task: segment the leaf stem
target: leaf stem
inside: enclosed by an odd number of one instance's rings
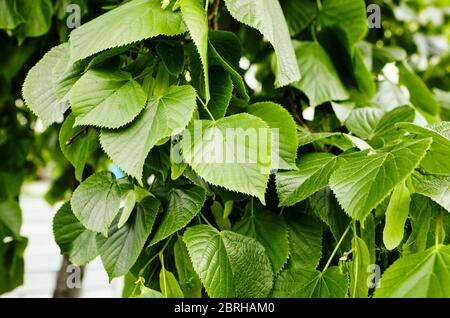
[[[69,145],[73,143],[76,138],[80,137],[83,133],[87,133],[88,127],[85,127],[79,131],[73,136],[68,139],[65,143],[67,145]]]
[[[217,31],[219,29],[219,25],[218,20],[219,15],[218,13],[220,8],[221,2],[221,0],[215,0],[212,10],[211,14],[208,16],[208,20],[211,21],[212,19],[213,23],[213,30]]]
[[[329,258],[323,270],[324,273],[328,268],[332,261],[339,248],[343,241],[350,229],[352,223],[350,223],[342,235],[335,248]]]
[[[213,116],[209,110],[206,104],[197,93],[197,98],[203,106],[205,110],[208,114],[210,116],[211,120],[215,122],[215,120]]]
[[[199,212],[201,213],[199,213],[201,217],[209,226],[213,227],[211,224],[203,214],[204,213]]]
[[[322,5],[321,0],[317,0],[317,6],[319,11],[323,10],[322,9]]]

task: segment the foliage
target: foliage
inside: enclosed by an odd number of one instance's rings
[[[55,185],[46,197],[51,202],[66,201],[55,216],[53,225],[56,243],[75,265],[85,265],[99,254],[110,279],[125,276],[124,296],[138,297],[448,297],[450,236],[449,193],[450,122],[449,81],[444,70],[449,70],[449,14],[441,13],[441,26],[423,18],[430,7],[418,2],[379,1],[383,24],[381,29],[368,29],[366,3],[362,0],[210,0],[132,0],[116,5],[105,0],[95,4],[78,1],[87,22],[70,33],[63,22],[65,1],[38,1],[0,0],[0,28],[7,30],[0,40],[6,42],[7,60],[2,62],[0,76],[6,84],[0,96],[1,127],[0,198],[0,292],[11,290],[22,283],[25,238],[20,236],[21,215],[17,202],[21,183],[34,167],[51,160],[58,168]],[[28,109],[15,107],[20,76],[33,63],[23,84],[23,98]],[[428,46],[441,30],[446,49]],[[106,169],[112,161],[126,175],[117,177]],[[35,138],[36,122],[42,123],[48,130]],[[35,49],[33,37],[44,35],[41,49]],[[380,281],[372,271],[378,266],[383,274]],[[444,7],[444,1],[434,1],[434,8]],[[23,44],[20,49],[14,46],[14,38]],[[412,24],[419,33],[412,39]],[[241,160],[242,152],[254,160]],[[411,17],[402,20],[406,11]]]

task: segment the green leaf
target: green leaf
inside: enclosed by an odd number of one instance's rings
[[[44,126],[48,126],[57,121],[62,120],[64,112],[69,108],[68,100],[70,89],[78,79],[83,68],[83,63],[69,64],[69,44],[61,44],[48,52],[29,72],[25,80],[23,87],[23,94],[26,104],[42,121]]]
[[[106,234],[111,223],[119,211],[120,206],[121,192],[113,174],[109,172],[100,172],[91,176],[78,186],[74,192],[71,200],[71,204],[74,214],[83,225],[88,229],[95,232],[100,232]]]
[[[450,297],[450,290],[448,287],[450,283],[450,246],[441,246],[436,247],[434,246],[428,250],[400,258],[387,269],[380,280],[380,288],[376,288],[375,297],[378,298],[446,298]]]
[[[67,202],[62,205],[53,218],[53,232],[55,240],[60,249],[62,254],[67,254],[71,262],[79,266],[84,266],[94,259],[98,255],[95,238],[96,233],[88,230],[80,223],[73,213],[69,202]]]
[[[366,140],[370,139],[373,135],[373,133],[384,114],[382,110],[376,108],[366,107],[361,108],[357,108],[351,111],[348,117],[345,122],[345,124],[348,130],[359,137]]]
[[[147,288],[148,287],[142,286],[141,289],[141,293],[135,297],[138,298],[165,298],[163,294],[155,290]]]
[[[434,115],[438,114],[440,110],[440,106],[438,102],[432,93],[420,77],[416,74],[410,68],[406,63],[399,64],[399,82],[408,88],[410,95],[410,99],[412,104],[422,110],[430,114]]]
[[[167,298],[184,298],[183,292],[182,291],[175,277],[172,273],[168,271],[164,268],[162,268],[160,272],[160,286],[162,294]]]
[[[263,36],[267,38],[274,48],[277,58],[277,63],[276,86],[281,87],[300,80],[300,74],[296,60],[290,37],[288,26],[284,17],[281,6],[277,0],[225,0],[225,3],[231,15],[237,20],[258,30]]]
[[[151,231],[157,215],[160,205],[159,201],[152,196],[148,196],[136,205],[134,212],[126,224],[119,229],[117,225],[118,218],[110,228],[108,232],[108,238],[100,234],[97,234],[97,247],[101,257],[102,261],[110,279],[121,276],[128,272],[138,258]]]
[[[193,265],[201,280],[209,296],[213,298],[238,297],[266,297],[272,287],[273,281],[273,275],[269,259],[266,255],[263,247],[254,239],[229,231],[224,231],[220,232],[210,226],[204,225],[198,225],[187,229],[184,235],[184,239]]]
[[[327,153],[310,153],[302,156],[298,159],[297,167],[298,171],[281,172],[277,173],[276,177],[277,191],[280,202],[279,206],[290,206],[304,200],[322,188],[328,185],[329,178],[339,165],[339,159],[337,156]]]
[[[271,170],[286,169],[296,169],[295,161],[296,161],[298,145],[296,135],[296,124],[289,112],[278,104],[270,102],[262,102],[251,105],[247,108],[247,112],[264,120],[271,129],[272,143],[272,163]]]
[[[196,106],[195,100],[196,96],[194,89],[190,86],[171,86],[163,96],[155,96],[151,97],[146,108],[140,116],[131,124],[119,130],[102,130],[100,140],[102,147],[115,164],[128,174],[141,180],[144,163],[147,156],[150,151],[161,139],[175,135],[183,131],[191,119],[193,113]]]
[[[437,203],[450,212],[450,176],[437,176],[435,177],[429,177],[415,184],[415,192],[421,194],[430,198]]]
[[[252,200],[250,212],[243,218],[233,226],[233,231],[254,238],[264,246],[267,255],[271,262],[274,274],[277,275],[281,270],[287,261],[289,254],[288,227],[283,217],[266,210],[258,208],[254,209]]]
[[[310,107],[314,107],[328,101],[345,100],[349,98],[349,94],[339,78],[332,62],[325,51],[318,42],[294,42],[295,51],[300,70],[302,73],[302,78],[291,85],[304,92],[308,96]]]
[[[70,35],[71,55],[72,61],[82,60],[96,53],[112,48],[125,45],[162,35],[172,36],[184,33],[186,30],[182,18],[181,13],[162,9],[159,0],[135,0],[126,3],[113,10],[101,15],[95,19],[74,30]]]
[[[160,223],[150,243],[151,246],[163,240],[186,226],[200,211],[206,200],[206,191],[201,187],[193,185],[194,186],[188,186],[176,189],[171,189],[168,195],[168,203]]]
[[[365,242],[359,237],[355,236],[352,240],[352,255],[353,255],[351,263],[349,264],[350,268],[350,297],[355,298],[368,298],[368,274],[368,267],[371,263],[371,259],[369,251],[367,246]]]
[[[366,6],[364,0],[324,0],[318,15],[318,22],[322,27],[329,28],[339,27],[344,30],[348,43],[349,48],[358,41],[363,39],[366,34],[368,29],[367,25],[366,10]]]
[[[304,30],[314,19],[317,13],[317,9],[316,4],[311,1],[307,0],[281,0],[280,3],[287,23],[289,27],[290,33],[292,36],[297,34]]]
[[[440,175],[448,175],[450,172],[450,162],[448,159],[450,155],[450,122],[443,122],[424,127],[411,123],[398,123],[396,126],[409,132],[424,137],[433,137],[433,142],[430,150],[421,163],[421,166],[429,173]]]
[[[211,80],[210,84],[211,98],[208,105],[208,109],[212,115],[215,119],[219,119],[224,117],[226,113],[231,100],[233,89],[233,83],[229,74],[229,73],[220,67],[214,66],[209,71]]]
[[[94,128],[82,127],[74,128],[75,118],[73,114],[70,114],[63,123],[59,135],[59,144],[62,151],[67,160],[75,167],[75,176],[78,181],[82,181],[84,168],[89,158],[97,149],[99,145],[98,138],[99,138],[98,133]]]
[[[0,29],[13,29],[17,27],[17,26],[25,21],[23,17],[20,14],[17,9],[17,0],[2,0],[0,3]]]
[[[201,298],[202,294],[202,285],[200,279],[194,269],[189,256],[186,246],[181,237],[180,236],[174,245],[174,252],[175,264],[177,271],[180,286],[185,297],[188,298]]]
[[[23,284],[24,280],[24,252],[28,242],[27,238],[19,237],[6,243],[1,236],[0,239],[0,294],[10,291]],[[3,231],[1,224],[0,225],[0,233],[4,232]]]
[[[385,225],[383,233],[383,241],[385,245],[388,250],[392,250],[398,246],[402,242],[404,234],[405,223],[408,217],[409,212],[410,198],[410,192],[404,181],[395,187],[391,196],[386,212],[386,218]]]
[[[118,222],[118,228],[120,228],[127,222],[131,215],[133,211],[137,201],[138,197],[137,193],[133,190],[132,190],[130,191],[129,191],[125,199],[125,202],[121,216]]]
[[[26,22],[22,24],[20,24],[16,30],[14,30],[20,40],[21,40],[27,37],[37,37],[43,35],[49,31],[51,26],[53,13],[53,6],[51,0],[36,0],[32,1],[26,0],[16,0],[22,16]]]
[[[197,48],[202,63],[204,76],[205,90],[205,95],[206,103],[208,103],[210,99],[208,64],[208,18],[203,4],[205,0],[180,0],[180,5],[183,18],[189,30],[189,32]]]
[[[89,70],[82,76],[72,89],[70,99],[70,104],[75,117],[75,126],[84,125],[90,125],[108,128],[120,128],[133,120],[142,110],[145,106],[147,95],[142,88],[132,77],[130,73],[125,72],[118,70],[103,70]]]
[[[317,141],[320,141],[327,138],[340,135],[340,133],[329,132],[325,132],[313,133],[305,129],[297,128],[298,129],[297,134],[297,136],[299,147],[304,146]]]
[[[247,91],[246,85],[242,77],[237,70],[239,66],[239,62],[242,52],[240,41],[238,37],[234,33],[225,31],[215,31],[209,33],[209,53],[212,60],[210,65],[218,65],[224,68],[230,75],[233,82],[242,98],[247,102],[250,98]]]
[[[22,223],[22,216],[20,207],[17,201],[11,199],[6,201],[0,202],[0,224],[3,223],[3,225],[7,227],[15,236],[20,237],[20,231]]]
[[[159,42],[156,47],[156,51],[169,72],[173,75],[177,76],[183,71],[185,59],[184,54],[184,50],[182,46],[178,43],[171,45],[163,42]]]
[[[193,168],[198,175],[211,184],[223,187],[229,190],[235,191],[258,197],[263,203],[271,166],[271,138],[270,129],[264,121],[252,115],[243,113],[220,119],[214,122],[209,120],[195,121],[182,135],[182,154],[187,163]]]
[[[365,156],[360,156],[343,164],[331,175],[330,182],[330,186],[344,210],[353,218],[361,221],[381,202],[382,202],[395,186],[407,178],[419,164],[425,155],[431,144],[431,139],[420,139],[402,143],[395,146],[381,149],[377,154]]]

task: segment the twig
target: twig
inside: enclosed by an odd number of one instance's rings
[[[68,145],[72,144],[76,138],[77,138],[83,134],[86,134],[88,129],[88,127],[84,127],[83,129],[79,131],[73,136],[68,139],[65,144]]]
[[[216,32],[219,28],[219,26],[218,19],[219,15],[218,13],[220,8],[221,2],[221,0],[215,0],[214,4],[213,5],[211,14],[208,17],[208,21],[213,21],[213,28]]]

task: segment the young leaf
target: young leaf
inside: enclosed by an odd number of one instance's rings
[[[271,262],[274,274],[277,275],[281,270],[287,261],[289,254],[288,227],[283,217],[268,211],[259,208],[254,209],[252,201],[250,212],[243,218],[233,226],[233,231],[254,238],[262,244]]]
[[[139,84],[132,78],[130,73],[125,72],[118,70],[90,70],[85,73],[74,86],[71,92],[70,103],[73,113],[76,117],[75,122],[75,126],[84,125],[91,125],[99,127],[112,128],[118,128],[123,126],[132,121],[141,111],[145,106],[147,95]]]
[[[441,246],[434,246],[425,251],[410,255],[399,259],[390,266],[383,275],[380,281],[380,287],[375,290],[375,298],[446,298],[450,297],[450,290],[448,286],[450,283],[450,246]]]
[[[125,45],[160,35],[166,35],[171,36],[184,33],[186,29],[182,19],[181,13],[162,9],[159,0],[135,0],[126,3],[111,11],[104,14],[74,30],[70,35],[70,42],[71,60],[75,61],[84,59],[96,53],[112,48]]]
[[[330,186],[343,208],[352,218],[363,221],[367,215],[373,209],[392,191],[395,186],[407,178],[414,170],[418,166],[425,155],[431,144],[431,139],[418,139],[380,150],[377,154],[355,158],[343,164],[331,175],[330,182]],[[356,170],[355,167],[361,167]]]
[[[206,198],[206,193],[203,188],[193,185],[195,186],[187,186],[183,188],[171,189],[168,195],[168,203],[160,223],[150,243],[150,247],[168,237],[172,234],[183,228],[199,213],[205,202]]]
[[[124,207],[117,225],[119,229],[127,222],[131,215],[133,211],[137,201],[137,194],[134,190],[130,190],[127,194],[125,201]]]
[[[69,108],[68,99],[68,94],[71,88],[78,79],[83,68],[81,63],[69,64],[69,44],[61,44],[48,52],[29,72],[25,80],[23,87],[23,95],[27,106],[41,119],[46,127],[57,121],[62,120],[64,112]]]
[[[151,231],[158,212],[160,205],[159,201],[152,196],[148,196],[136,205],[134,212],[126,224],[119,229],[117,225],[118,218],[110,228],[108,232],[108,237],[105,237],[101,234],[97,234],[97,247],[101,257],[102,261],[110,279],[121,276],[128,272],[138,258]]]
[[[370,264],[371,259],[369,251],[367,246],[363,240],[358,237],[354,237],[352,241],[352,255],[353,253],[352,261],[349,265],[350,269],[350,297],[355,298],[368,298],[368,274],[367,269]]]
[[[80,223],[73,213],[69,202],[65,202],[55,215],[53,219],[53,232],[55,240],[60,249],[62,254],[67,254],[71,262],[79,266],[84,266],[94,259],[98,254],[95,241],[96,233],[88,230]]]
[[[71,204],[74,214],[83,225],[88,229],[95,232],[100,232],[106,234],[111,223],[119,211],[120,205],[121,192],[113,174],[109,172],[100,172],[91,176],[78,186],[74,192],[71,200]]]
[[[179,284],[175,277],[172,273],[168,271],[164,268],[162,268],[160,272],[160,285],[161,291],[165,298],[184,298],[184,296]]]
[[[288,111],[279,105],[271,102],[262,102],[251,105],[247,109],[248,113],[258,117],[265,121],[271,129],[272,143],[272,163],[271,170],[285,169],[288,170],[297,169],[295,163],[297,155],[297,149],[298,147],[296,135],[296,125],[292,117]]]
[[[187,163],[204,179],[211,184],[223,187],[230,190],[248,194],[258,197],[263,203],[271,166],[271,137],[270,130],[266,123],[258,117],[247,114],[238,114],[214,121],[195,121],[182,135],[182,154]]]
[[[75,176],[77,180],[81,182],[82,180],[84,168],[89,158],[97,149],[99,145],[98,137],[98,133],[94,128],[82,127],[74,128],[75,120],[75,116],[71,113],[64,122],[60,130],[59,137],[59,145],[65,157],[75,168]]]
[[[392,250],[398,246],[401,242],[403,240],[405,223],[408,217],[409,212],[410,198],[410,193],[404,181],[395,187],[391,196],[386,212],[386,218],[384,230],[383,235],[383,241],[385,245],[388,250]]]
[[[282,172],[277,173],[276,177],[277,191],[280,201],[279,206],[290,206],[304,200],[317,191],[328,185],[329,178],[339,165],[339,158],[334,155],[326,153],[309,153],[299,158],[297,166],[298,170],[296,171]]]
[[[146,108],[140,116],[131,124],[119,130],[102,130],[100,140],[102,147],[111,159],[115,163],[125,172],[141,181],[144,162],[149,152],[161,139],[175,135],[183,131],[191,119],[193,113],[196,106],[195,99],[195,90],[190,86],[171,86],[163,96],[157,96],[151,97]]]
[[[205,102],[208,103],[210,99],[209,80],[208,51],[208,18],[203,4],[205,0],[180,0],[180,5],[183,18],[187,26],[199,53],[203,68],[205,88]]]
[[[184,239],[193,265],[210,297],[266,297],[272,287],[273,281],[273,275],[269,259],[266,255],[263,247],[254,239],[229,231],[218,232],[216,229],[206,225],[198,225],[187,229],[184,235]]]
[[[343,85],[330,58],[318,42],[294,42],[295,51],[299,67],[303,77],[298,81],[291,85],[306,93],[308,98],[310,107],[314,107],[329,101],[334,101],[345,100],[349,98],[349,94]]]
[[[186,246],[181,237],[180,236],[174,245],[174,252],[175,264],[177,271],[180,286],[185,297],[188,298],[201,298],[202,294],[202,285],[200,279],[194,269],[190,260],[189,254],[187,250]]]
[[[263,35],[264,35],[273,46],[277,57],[277,63],[276,86],[281,87],[300,80],[300,74],[296,60],[294,50],[291,41],[288,27],[283,14],[282,8],[277,0],[225,0],[225,3],[231,15],[237,20],[258,30]]]

